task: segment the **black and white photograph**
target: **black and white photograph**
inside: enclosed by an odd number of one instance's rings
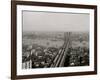
[[[26,69],[43,68],[47,68],[60,67],[64,67],[83,66],[89,66],[89,28],[89,22],[90,22],[89,18],[89,14],[81,13],[66,13],[68,12],[63,13],[62,11],[62,13],[56,12],[58,13],[52,12],[41,12],[27,11],[23,11],[22,14],[22,23],[23,27],[22,29],[23,31],[22,36],[22,69]]]
[[[12,19],[11,23],[12,23],[11,29],[12,33],[12,50],[11,55],[12,53],[11,60],[12,65],[11,63],[12,78],[15,79],[20,79],[39,78],[54,77],[67,76],[84,75],[97,74],[97,24],[96,26],[97,20],[97,6],[93,5],[83,5],[73,4],[53,3],[40,2],[22,1],[15,1],[13,2],[12,3]]]

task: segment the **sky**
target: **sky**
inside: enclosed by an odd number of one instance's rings
[[[76,13],[69,13],[65,12],[67,13],[63,13],[55,12],[57,13],[53,12],[43,12],[27,11],[23,11],[22,14],[23,27],[23,31],[65,31],[63,32],[70,31],[89,31],[89,20],[90,22],[89,18],[89,14],[84,14],[80,13],[82,14],[78,13],[80,14]]]

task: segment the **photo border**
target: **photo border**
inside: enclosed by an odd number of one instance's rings
[[[88,75],[97,74],[97,6],[95,5],[87,5],[77,4],[73,4],[57,3],[41,2],[25,1],[11,1],[11,78],[12,80],[19,79],[24,79],[35,78],[39,78],[54,77],[69,76],[84,75]],[[17,13],[17,5],[27,5],[40,6],[55,7],[69,8],[73,8],[88,9],[94,9],[94,71],[76,72],[68,73],[60,73],[44,74],[28,75],[17,75],[17,15],[16,17]]]

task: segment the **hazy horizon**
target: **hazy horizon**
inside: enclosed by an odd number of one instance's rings
[[[90,22],[89,18],[89,14],[79,14],[69,13],[65,12],[67,13],[63,13],[55,12],[57,13],[51,12],[38,12],[28,11],[24,11],[22,12],[23,18],[23,31],[58,31],[62,32],[63,30],[63,32],[72,31],[89,31],[89,20]]]

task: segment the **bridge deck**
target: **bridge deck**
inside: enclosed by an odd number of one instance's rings
[[[63,67],[64,65],[65,59],[67,52],[67,51],[70,46],[70,32],[66,32],[65,35],[65,40],[63,46],[59,51],[52,63],[50,67]]]

